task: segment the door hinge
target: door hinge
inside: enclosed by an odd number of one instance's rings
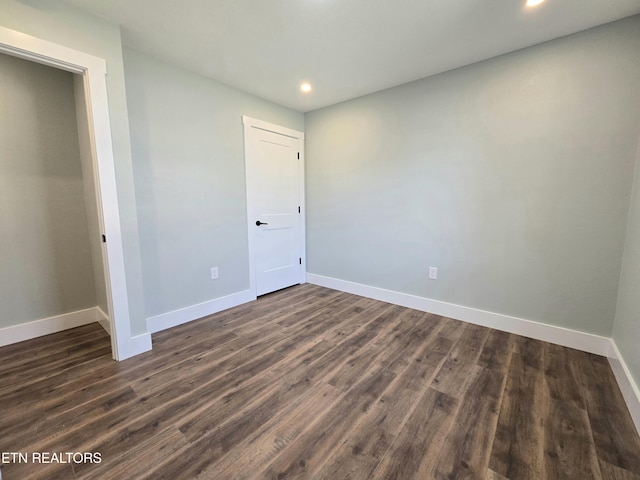
[[[298,161],[300,158],[300,154],[298,151],[297,155]]]
[[[105,243],[106,243],[106,237],[103,233],[101,236],[102,236],[102,242]]]
[[[299,261],[300,266],[302,264],[302,260],[300,256]]]

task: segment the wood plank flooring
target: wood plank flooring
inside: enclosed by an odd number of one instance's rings
[[[640,441],[606,358],[311,285],[302,285],[265,296],[257,301],[156,334],[153,351],[119,363],[111,361],[108,336],[95,324],[0,348],[0,452],[27,452],[29,463],[5,463],[2,467],[2,480],[25,479],[402,479],[485,479],[489,480],[554,479],[640,480]],[[32,463],[32,452],[100,452],[102,463]]]

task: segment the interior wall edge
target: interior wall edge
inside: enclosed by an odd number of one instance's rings
[[[635,382],[627,365],[614,339],[610,339],[611,349],[608,359],[623,396],[628,408],[638,433],[640,434],[640,390]]]
[[[108,316],[100,306],[95,306],[96,312],[96,320],[111,337],[111,325]]]

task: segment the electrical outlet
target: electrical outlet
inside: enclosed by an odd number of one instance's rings
[[[219,272],[218,267],[212,267],[211,270],[211,278],[212,280],[220,278],[219,277]]]
[[[433,279],[433,280],[437,279],[438,271],[437,267],[429,267],[429,279]]]

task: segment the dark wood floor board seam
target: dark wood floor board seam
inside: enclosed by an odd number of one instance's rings
[[[232,478],[236,480],[247,480],[254,477],[257,472],[272,460],[307,429],[314,420],[326,413],[328,409],[333,408],[345,394],[324,382],[320,382],[293,404],[288,412],[281,411],[249,437],[237,448],[231,451],[215,465],[214,472],[222,478]],[[252,455],[245,455],[248,450]]]
[[[336,324],[342,325],[346,320],[351,321],[354,319],[344,314],[350,310],[355,310],[360,311],[364,308],[363,305],[368,305],[368,299],[355,298],[343,295],[341,299],[334,303],[325,305],[321,308],[317,308],[300,312],[296,315],[288,315],[280,319],[276,323],[283,327],[289,327],[292,325],[299,324],[305,318],[311,321],[315,321],[325,322],[332,319]]]
[[[505,478],[544,478],[544,423],[546,414],[544,378],[543,370],[534,367],[518,353],[512,353],[496,429],[491,446],[489,468]]]
[[[320,465],[317,473],[313,475],[314,480],[334,480],[341,477],[345,472],[349,472],[350,480],[369,480],[373,473],[389,450],[396,437],[387,431],[370,422],[366,418],[362,418],[353,428],[347,436]]]
[[[599,464],[602,477],[603,480],[640,480],[640,474],[632,472],[631,471],[614,466],[603,460],[599,460]]]
[[[452,426],[439,453],[434,469],[437,477],[448,478],[481,478],[487,471],[490,459],[490,447],[497,426],[499,409],[506,380],[506,375],[499,371],[480,367],[482,370],[469,387],[466,394],[463,398],[455,415]]]
[[[224,392],[212,387],[219,385],[224,385],[228,388],[234,388],[239,379],[225,371],[219,376],[196,388],[181,386],[182,390],[180,394],[167,399],[163,398],[172,390],[165,390],[154,396],[139,398],[134,405],[124,405],[115,409],[95,415],[93,421],[89,423],[83,422],[67,426],[67,433],[63,438],[69,439],[63,446],[70,451],[88,451],[95,446],[96,437],[88,433],[99,428],[104,425],[116,426],[121,430],[126,432],[125,440],[130,440],[140,435],[145,435],[156,430],[162,424],[147,420],[155,415],[163,419],[164,424],[174,422],[195,408],[202,409],[207,402],[206,397],[191,398],[199,392],[211,394],[216,393],[223,396]],[[38,448],[44,449],[49,448],[54,439],[50,439],[47,443],[39,444]],[[106,439],[118,435],[118,431],[105,435]],[[155,411],[150,408],[149,403],[154,405]],[[269,363],[265,361],[265,368],[269,367]],[[56,442],[60,443],[62,439],[58,438]],[[273,357],[279,359],[281,356]],[[122,445],[127,443],[122,441]]]
[[[417,360],[415,356],[420,355],[420,362],[424,359],[428,359],[429,355],[425,355],[425,345],[429,344],[433,345],[442,343],[443,337],[439,334],[445,326],[445,322],[438,320],[429,320],[428,325],[416,325],[410,330],[406,336],[401,336],[394,348],[393,341],[388,345],[384,345],[384,351],[380,360],[380,364],[399,374],[401,374],[412,362]],[[455,342],[450,341],[448,354],[455,344]],[[439,350],[437,349],[432,352],[439,356]],[[428,331],[427,337],[423,334]],[[404,320],[404,315],[401,320]]]
[[[62,369],[54,373],[48,374],[33,378],[27,381],[13,384],[0,394],[0,403],[5,399],[10,399],[15,402],[22,402],[30,400],[37,402],[45,393],[60,389],[75,381],[89,382],[94,378],[94,374],[99,375],[104,371],[113,371],[109,353],[88,359],[84,362],[80,362],[67,369]],[[86,386],[85,382],[82,386]]]
[[[606,359],[588,353],[572,350],[568,353],[572,357],[576,369],[579,373],[582,386],[582,393],[585,399],[590,428],[597,453],[600,459],[618,468],[640,474],[640,439],[636,431],[616,380]],[[607,396],[602,394],[602,387],[606,388]]]
[[[371,405],[377,400],[396,374],[382,369],[378,369],[363,379],[355,385],[340,398],[337,405],[329,410],[309,426],[306,430],[266,467],[260,475],[267,478],[286,478],[292,476],[300,476],[313,477],[323,466],[328,458],[341,442],[366,414]]]
[[[326,305],[325,299],[307,295],[298,297],[294,302],[284,302],[282,306],[275,306],[265,305],[263,311],[258,315],[254,314],[251,321],[239,322],[236,324],[231,323],[227,326],[233,331],[240,335],[250,333],[258,329],[262,329],[271,327],[276,323],[280,324],[283,319],[293,316],[305,317],[311,312]],[[259,303],[264,300],[258,300]]]
[[[74,471],[78,479],[86,480],[123,479],[137,479],[149,472],[149,465],[156,465],[181,448],[188,446],[188,442],[180,432],[172,425],[128,451],[124,455],[113,457],[105,457],[103,462],[98,467],[88,464],[80,464],[74,467]]]
[[[376,467],[371,478],[382,480],[395,479],[399,480],[408,479],[433,479],[433,467],[442,445],[442,441],[447,435],[453,423],[454,416],[459,408],[459,400],[428,387],[419,398],[406,423],[406,427],[402,429]]]
[[[244,446],[249,450],[256,439],[278,425],[279,419],[282,423],[291,420],[298,424],[306,419],[304,426],[297,428],[303,431],[310,420],[308,410],[311,406],[311,401],[321,407],[314,414],[320,415],[332,406],[342,395],[332,387],[321,382],[305,390],[300,396],[292,396],[289,402],[283,403],[270,418],[259,414],[270,407],[264,403],[268,398],[255,402],[243,409],[243,411],[226,419],[214,430],[196,439],[191,445],[197,445],[196,451],[209,452],[207,457],[189,455],[189,452],[180,452],[168,459],[148,476],[154,478],[181,474],[186,470],[190,474],[208,477],[206,472],[211,468],[210,475],[214,476],[223,475],[225,461],[231,453],[232,448],[243,449]],[[274,437],[276,451],[270,451],[266,456],[276,456],[279,449],[285,448],[288,443],[294,440],[301,432],[297,433],[279,441]],[[228,477],[237,480],[244,475],[237,465],[232,465],[233,473]],[[260,466],[260,462],[249,462],[254,467],[244,473],[251,478]],[[216,467],[211,467],[214,460]],[[296,421],[297,416],[301,417]]]
[[[118,408],[125,408],[132,405],[138,398],[132,388],[128,386],[82,404],[72,409],[64,409],[55,413],[50,416],[46,416],[30,422],[23,421],[14,427],[5,429],[7,437],[11,439],[11,445],[3,445],[4,448],[10,446],[13,450],[22,451],[28,447],[36,448],[42,445],[53,445],[65,434],[60,432],[56,425],[65,425],[66,433],[72,433],[73,429],[82,428],[83,424],[87,423],[87,418],[95,418],[97,410],[105,413]],[[4,439],[0,439],[0,444],[4,443]],[[34,442],[34,438],[39,439]]]
[[[545,424],[545,478],[578,478],[586,480],[601,480],[601,474],[596,451],[590,431],[588,416],[586,411],[566,402],[549,398],[549,408]]]
[[[222,363],[237,355],[243,355],[243,349],[252,344],[255,340],[260,339],[260,335],[256,335],[252,337],[237,337],[214,348],[209,351],[200,352],[172,365],[146,376],[138,385],[137,391],[144,395],[151,395],[164,388],[167,382],[183,382],[183,376],[185,372],[194,371],[199,375],[210,374],[217,378],[234,371],[227,370],[223,368]],[[251,362],[267,353],[262,350],[261,355],[254,356],[251,360]]]
[[[353,304],[353,307],[342,311],[340,315],[345,316],[349,320],[341,323],[325,332],[322,337],[338,345],[353,335],[361,333],[366,330],[367,325],[376,325],[380,323],[375,321],[394,306],[386,304],[379,305],[381,303],[370,299],[365,299],[360,303]]]
[[[65,345],[75,345],[82,342],[85,337],[90,336],[100,336],[108,339],[108,335],[104,330],[97,322],[96,322],[55,333],[0,347],[0,362],[10,361],[23,359],[35,354],[44,352],[48,354],[54,353],[59,349],[63,349]]]
[[[479,374],[482,368],[477,363],[490,332],[488,329],[469,324],[465,326],[449,355],[446,361],[441,366],[432,383],[432,388],[452,396],[459,398],[463,398],[469,386],[473,381],[476,375]]]
[[[96,390],[104,385],[110,389],[114,387],[108,385],[112,380],[110,376],[102,377],[103,373],[98,369],[82,377],[77,378],[72,381],[60,383],[57,389],[52,390],[49,388],[46,389],[47,394],[43,397],[53,399],[54,394],[61,395],[65,394],[65,390],[71,392],[81,390]],[[122,381],[129,383],[138,381],[146,377],[149,372],[145,371],[144,364],[140,364],[128,370],[126,375],[122,376]],[[46,413],[50,411],[50,407],[47,401],[42,401],[42,391],[32,390],[34,397],[35,408]],[[118,370],[119,365],[112,362],[105,364],[107,372],[110,370]],[[78,402],[79,396],[74,396],[71,404],[67,404],[69,407],[82,405]],[[162,374],[165,369],[154,369],[154,375]],[[174,353],[171,358],[178,358],[179,351]],[[178,362],[174,367],[181,364]],[[188,360],[192,355],[184,360]],[[164,367],[169,369],[169,366]]]
[[[270,326],[275,323],[286,327],[296,323],[304,322],[309,317],[316,316],[322,309],[331,309],[336,299],[350,301],[349,297],[343,294],[336,293],[326,298],[314,298],[302,297],[297,303],[289,304],[284,307],[278,308],[269,308],[268,312],[252,321],[232,329],[239,334],[248,333],[255,330]],[[326,303],[331,300],[331,304]]]
[[[13,388],[18,385],[24,382],[33,380],[58,370],[68,368],[101,355],[108,355],[110,358],[110,344],[106,343],[106,338],[96,338],[95,340],[81,344],[73,350],[67,349],[56,354],[31,360],[25,363],[21,366],[16,366],[10,369],[5,370],[2,375],[3,383],[0,387],[0,391]]]
[[[373,409],[371,421],[395,436],[404,429],[420,400],[431,386],[434,378],[446,360],[448,355],[453,347],[454,343],[443,337],[435,337],[424,346],[422,350],[415,355],[414,362],[410,363],[401,373],[397,375],[394,381],[384,393],[379,403]],[[430,363],[422,361],[425,356],[432,356]],[[434,351],[440,358],[433,358]],[[444,349],[438,346],[443,343],[445,344]],[[380,405],[384,399],[384,406]],[[418,386],[413,384],[418,381]]]

